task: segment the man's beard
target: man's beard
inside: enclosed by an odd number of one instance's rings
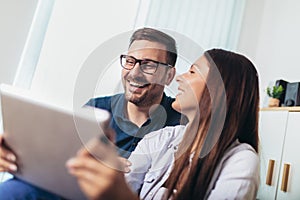
[[[147,98],[148,96],[148,92],[145,93],[145,94],[139,97],[133,97],[136,95],[129,93],[131,94],[126,93],[125,96],[126,100],[136,105],[137,106],[149,106],[153,104],[152,102],[153,102],[151,98]]]
[[[133,94],[126,92],[125,95],[126,100],[136,105],[136,106],[140,106],[144,107],[151,106],[156,103],[160,103],[161,93],[158,87],[164,87],[160,85],[155,85],[154,88],[151,89],[151,91],[147,91],[141,96],[137,98],[134,97],[134,94]],[[156,92],[153,92],[153,90],[156,90]],[[159,101],[159,102],[156,101],[160,100]],[[163,88],[162,89],[163,91]]]

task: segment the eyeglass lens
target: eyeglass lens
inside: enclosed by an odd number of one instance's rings
[[[159,64],[160,63],[151,60],[143,59],[145,60],[140,60],[135,58],[131,56],[122,55],[121,58],[121,64],[123,68],[130,70],[134,68],[137,62],[138,63],[139,63],[141,71],[148,74],[152,74],[155,73]]]

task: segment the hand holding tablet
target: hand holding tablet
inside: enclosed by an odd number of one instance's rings
[[[54,105],[39,100],[27,92],[7,85],[1,85],[1,98],[4,133],[4,140],[16,155],[17,159],[18,170],[14,175],[20,179],[59,195],[68,199],[84,199],[85,197],[78,186],[76,178],[70,175],[65,165],[68,159],[76,155],[79,149],[84,148],[86,144],[94,138],[105,138],[105,132],[110,116],[108,112],[100,109],[86,108],[79,109],[76,113]],[[98,156],[111,154],[111,158],[117,157],[112,146],[106,145],[100,146],[104,143],[99,143],[101,151],[97,151]]]

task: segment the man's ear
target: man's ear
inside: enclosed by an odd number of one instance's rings
[[[175,67],[170,68],[168,69],[166,79],[166,83],[164,84],[169,85],[171,83],[175,76],[176,72],[176,71]]]

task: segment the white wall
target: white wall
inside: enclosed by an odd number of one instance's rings
[[[244,52],[254,61],[259,71],[261,83],[261,104],[266,105],[266,99],[265,90],[268,85],[278,79],[284,79],[291,82],[296,81],[300,81],[300,68],[298,64],[300,41],[300,12],[300,1],[296,0],[248,0],[248,5],[247,10],[240,40],[239,51]]]
[[[244,12],[244,18],[242,24],[239,41],[238,46],[238,51],[246,55],[250,58],[254,58],[256,54],[256,50],[258,45],[259,36],[261,31],[261,20],[263,16],[264,6],[266,0],[247,0]]]
[[[0,0],[0,56],[0,84],[3,83],[12,84],[14,80],[16,74],[23,50],[30,28],[34,14],[37,4],[37,0],[20,1],[14,0],[7,1],[3,0]],[[0,112],[0,134],[2,131],[2,118]],[[0,105],[0,111],[1,109],[1,103]]]
[[[49,24],[48,29],[42,49],[39,61],[33,81],[31,89],[54,103],[71,108],[73,105],[73,93],[77,77],[85,61],[95,49],[105,41],[122,32],[132,30],[134,27],[135,19],[139,4],[138,0],[125,1],[115,0],[106,1],[92,0],[80,1],[82,0],[57,0],[54,5],[52,15]],[[120,80],[119,72],[122,71],[118,68],[110,72],[111,76],[108,80],[110,84],[116,84],[116,80]],[[104,67],[99,62],[99,70]],[[102,91],[102,94],[109,93],[109,91]],[[112,51],[108,47],[106,51]],[[87,78],[87,82],[92,81]]]
[[[14,79],[15,75],[20,59],[22,52],[29,30],[31,23],[37,4],[38,0],[28,0],[24,1],[14,0],[0,0],[0,56],[0,83],[12,83]]]

